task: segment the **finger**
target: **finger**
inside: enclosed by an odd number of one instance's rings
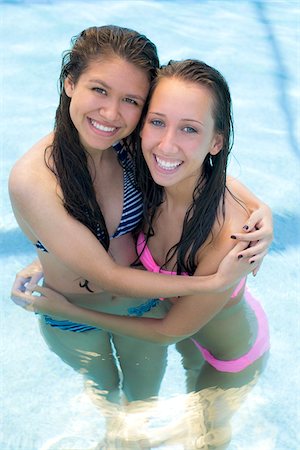
[[[247,241],[239,241],[234,247],[231,251],[233,253],[241,253],[246,249],[248,248],[249,244],[249,242]]]
[[[25,309],[28,304],[28,299],[25,299],[21,297],[16,297],[18,296],[11,295],[11,299],[16,305],[20,306]]]
[[[242,260],[243,256],[243,252],[249,247],[249,243],[247,242],[240,241],[231,249],[227,256],[231,258],[236,259],[237,258]],[[253,256],[253,252],[250,252],[251,256]]]
[[[260,262],[254,261],[253,261],[250,265],[249,260],[242,260],[244,261],[245,269],[245,274],[249,274],[251,273],[258,267],[259,263]]]
[[[252,272],[253,276],[255,277],[259,271],[262,264],[261,262],[259,265],[258,263],[258,265]]]
[[[262,258],[268,253],[268,249],[264,248],[263,246],[257,245],[258,246],[250,247],[242,251],[238,254],[238,258],[251,258],[255,256],[261,258]]]
[[[256,227],[259,228],[261,227],[259,226],[262,218],[261,213],[259,210],[255,210],[244,224],[243,229],[246,233],[251,231],[255,229]]]
[[[43,272],[38,272],[33,275],[32,276],[26,287],[26,290],[30,292],[32,292],[37,285],[39,281],[43,278]]]
[[[37,298],[32,295],[27,293],[22,293],[18,292],[17,295],[11,294],[11,299],[14,303],[29,311],[33,310],[33,304],[36,299]]]
[[[252,255],[252,256],[248,258],[244,258],[243,256],[243,260],[248,263],[251,267],[251,272],[253,273],[257,267],[261,265],[265,256],[268,253],[266,252],[267,253],[262,253],[258,255]]]
[[[268,252],[263,252],[257,255],[253,255],[252,257],[249,258],[250,265],[253,262],[257,262],[261,264],[261,263],[266,255],[267,253]]]
[[[36,285],[34,286],[33,287],[33,292],[37,292],[41,294],[42,296],[46,297],[50,297],[51,295],[51,293],[56,292],[51,289],[43,286]]]
[[[16,275],[15,282],[25,283],[26,282],[31,278],[29,277],[20,275]]]
[[[33,284],[38,284],[38,283],[43,277],[43,272],[38,272],[36,273],[32,276],[30,283],[31,282]]]
[[[255,254],[264,253],[262,252],[267,252],[269,248],[269,245],[265,244],[267,243],[263,241],[260,241],[256,242],[251,242],[251,244],[249,247],[253,252]]]
[[[254,255],[258,255],[263,252],[267,250],[263,245],[257,244],[254,246],[249,246],[244,250],[240,252],[238,256],[240,256],[240,255],[245,258],[248,258]]]
[[[25,292],[26,288],[26,286],[25,286],[29,279],[30,278],[20,277],[22,276],[17,276],[13,284],[12,288],[12,292]]]
[[[232,239],[243,240],[249,240],[247,241],[256,240],[261,240],[272,241],[272,233],[269,229],[267,232],[265,228],[260,228],[262,229],[256,229],[248,233],[233,233],[231,236]]]
[[[232,238],[230,239],[235,239],[239,241],[249,241],[247,242],[254,240],[259,240],[259,238],[260,236],[256,234],[258,232],[254,231],[253,232],[245,233],[233,233],[230,237]]]

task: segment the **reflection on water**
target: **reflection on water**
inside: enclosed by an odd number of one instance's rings
[[[103,441],[96,443],[89,443],[80,436],[63,436],[52,439],[45,444],[41,450],[115,450],[119,449],[128,450],[147,450],[154,449],[191,450],[198,449],[207,450],[228,448],[231,438],[231,431],[230,420],[232,416],[238,409],[246,396],[256,383],[258,376],[258,372],[251,382],[239,388],[222,389],[217,387],[208,388],[201,391],[167,398],[154,398],[149,401],[135,401],[121,406],[110,402],[91,383],[87,383],[86,388],[88,396],[98,408],[100,414],[106,418],[106,431]]]
[[[299,47],[299,7],[297,1],[247,2],[220,1],[216,2],[184,2],[184,9],[182,2],[134,2],[134,7],[128,8],[128,2],[77,2],[76,8],[69,2],[2,2],[3,27],[2,52],[4,58],[3,71],[3,111],[1,123],[3,127],[3,206],[1,236],[1,248],[5,273],[2,285],[2,327],[1,351],[3,355],[1,371],[3,389],[0,398],[2,407],[0,448],[4,450],[96,449],[103,434],[102,406],[99,411],[90,404],[88,396],[81,393],[82,380],[46,348],[31,317],[8,302],[11,284],[16,272],[33,258],[32,248],[18,230],[12,216],[7,195],[6,180],[11,164],[51,127],[56,99],[57,56],[69,43],[69,37],[90,24],[116,23],[143,31],[157,43],[162,62],[192,55],[218,66],[227,76],[233,88],[236,110],[236,155],[242,168],[237,175],[274,208],[275,240],[262,272],[255,280],[255,289],[262,294],[272,329],[272,355],[268,369],[249,398],[247,413],[243,407],[234,417],[232,449],[246,450],[253,449],[283,450],[299,448],[297,423],[294,419],[297,413],[298,365],[286,349],[295,347],[295,330],[299,330],[295,308],[295,294],[299,289],[298,273],[299,259],[299,213],[297,209],[297,173],[295,126],[298,99],[299,73],[295,68]],[[200,395],[190,394],[158,401],[157,409],[149,411],[150,403],[144,404],[150,415],[143,429],[158,449],[175,450],[184,448],[184,438],[178,433],[192,433],[183,407],[197,399],[198,409],[191,418],[200,415]],[[165,397],[180,391],[181,367],[173,371],[174,352],[168,362],[170,371],[162,390]],[[123,424],[118,431],[124,437],[129,424]],[[121,408],[105,406],[114,410],[119,422]],[[112,448],[117,448],[116,436],[110,435]],[[136,447],[141,446],[136,428],[133,434],[137,439]],[[160,445],[154,442],[154,437],[166,441]],[[11,117],[18,126],[11,127]],[[123,450],[130,444],[123,442]]]
[[[268,359],[268,352],[264,351],[263,355],[253,361],[249,360],[246,366],[237,370],[217,369],[206,361],[191,339],[185,339],[175,346],[181,357],[179,368],[184,367],[187,394],[182,394],[173,379],[168,381],[174,387],[171,396],[159,395],[167,363],[167,347],[144,341],[108,333],[103,330],[93,330],[87,333],[73,333],[50,327],[41,316],[40,321],[40,329],[47,344],[64,362],[83,375],[86,396],[95,406],[95,420],[99,417],[104,418],[103,437],[101,442],[91,442],[80,436],[65,436],[50,440],[43,446],[42,450],[65,450],[70,449],[87,450],[176,449],[188,450],[199,449],[227,449],[231,440],[231,418],[240,406],[246,395],[256,382]],[[234,322],[241,324],[238,331],[239,352],[245,353],[249,346],[253,349],[257,340],[263,345],[264,336],[268,337],[268,328],[261,320],[257,326],[257,319],[248,302],[252,298],[247,291],[245,299],[210,321],[216,321],[212,333],[223,343],[230,338],[230,329],[235,332]],[[231,360],[226,362],[237,364],[241,359],[230,353]],[[266,334],[261,333],[264,326]]]

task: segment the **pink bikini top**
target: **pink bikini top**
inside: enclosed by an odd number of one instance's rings
[[[144,233],[140,232],[138,236],[137,243],[137,251],[141,262],[144,267],[149,271],[159,273],[172,275],[176,275],[176,272],[163,269],[155,262],[150,251],[148,246],[146,244],[146,239]],[[244,286],[247,278],[242,278],[230,298],[235,298]],[[180,274],[188,277],[188,273],[184,272]],[[160,300],[164,300],[161,297]]]
[[[245,291],[245,299],[254,312],[256,316],[258,324],[258,333],[255,341],[251,349],[247,353],[236,359],[232,360],[219,360],[203,346],[193,338],[191,339],[200,351],[205,360],[212,366],[219,371],[224,372],[239,372],[243,370],[263,355],[270,347],[268,323],[265,313],[258,301],[254,298],[246,288]],[[161,269],[155,262],[151,254],[149,249],[145,244],[145,235],[141,232],[138,237],[137,245],[137,249],[140,254],[140,260],[145,268],[149,271],[167,274],[175,274],[177,273]],[[243,278],[239,283],[232,295],[231,298],[235,298],[245,284],[247,278]],[[182,275],[189,275],[186,273],[182,273]]]

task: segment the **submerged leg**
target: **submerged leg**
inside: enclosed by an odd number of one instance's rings
[[[182,360],[181,358],[182,365],[185,369],[186,385],[186,392],[194,392],[196,389],[196,385],[199,375],[199,373],[205,361],[197,348],[192,341],[188,338],[176,343],[176,350],[181,354]]]
[[[192,430],[192,440],[196,443],[194,448],[190,443],[185,449],[195,448],[212,449],[220,450],[227,448],[231,440],[231,428],[230,421],[233,415],[239,408],[250,391],[256,384],[260,373],[264,367],[268,356],[266,353],[264,356],[241,372],[233,373],[218,371],[206,362],[199,372],[195,393],[198,397],[199,405],[203,419],[203,429],[197,437]]]
[[[40,322],[41,333],[50,349],[55,353],[66,363],[84,376],[86,380],[90,381],[93,385],[94,389],[105,396],[110,402],[119,402],[119,389],[120,379],[111,341],[109,333],[99,330],[83,332],[64,331],[46,324],[41,317]]]
[[[160,387],[167,365],[167,355],[168,347],[128,337],[114,335],[113,338],[123,375],[123,390],[128,401],[145,400],[158,396]]]

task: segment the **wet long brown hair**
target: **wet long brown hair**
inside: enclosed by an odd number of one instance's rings
[[[53,143],[50,149],[50,157],[46,162],[48,166],[55,174],[63,194],[63,204],[68,213],[88,227],[101,242],[107,250],[109,246],[109,237],[104,218],[100,208],[97,202],[92,180],[87,163],[88,154],[80,142],[78,132],[71,119],[69,111],[70,99],[66,94],[64,88],[64,82],[68,76],[75,85],[79,78],[87,69],[90,63],[105,58],[117,56],[145,71],[150,82],[154,79],[159,63],[156,47],[147,37],[133,30],[116,26],[110,25],[109,26],[93,27],[86,29],[72,39],[72,47],[63,54],[59,85],[60,100],[56,111]],[[130,150],[132,144],[138,137],[139,127],[126,139],[124,144]],[[147,101],[142,114],[143,118],[147,105]],[[50,164],[51,157],[54,164]]]
[[[213,100],[213,115],[216,133],[220,133],[223,137],[223,145],[221,151],[215,155],[208,154],[203,163],[202,170],[195,186],[191,203],[185,215],[180,241],[169,250],[164,266],[176,255],[176,270],[178,274],[186,272],[192,275],[197,268],[196,255],[198,250],[204,244],[211,232],[221,207],[221,212],[224,218],[224,199],[226,187],[226,176],[228,156],[233,144],[233,126],[231,96],[226,80],[218,71],[201,61],[189,59],[182,61],[172,61],[160,69],[151,89],[150,98],[161,79],[174,78],[205,87],[211,92]],[[148,231],[147,238],[153,235],[153,229],[152,222],[157,209],[164,199],[164,188],[156,184],[153,180],[143,157],[139,141],[137,141],[135,154],[138,182],[144,196],[144,219],[147,224]]]

